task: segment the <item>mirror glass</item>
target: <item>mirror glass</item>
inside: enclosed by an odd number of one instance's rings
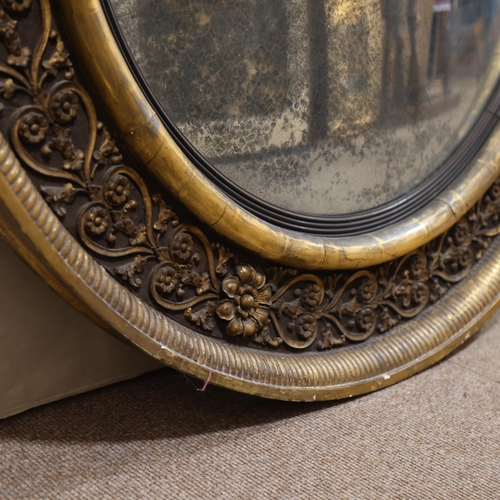
[[[133,58],[160,105],[194,147],[220,172],[252,195],[285,209],[308,214],[347,214],[370,209],[404,196],[436,172],[467,134],[482,112],[499,73],[497,44],[500,32],[500,0],[110,0],[114,13]]]

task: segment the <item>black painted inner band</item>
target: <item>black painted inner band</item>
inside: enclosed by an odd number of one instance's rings
[[[368,233],[385,227],[409,216],[424,206],[441,193],[460,173],[472,160],[479,151],[500,119],[500,84],[498,83],[479,118],[469,133],[437,171],[408,193],[396,199],[372,209],[350,214],[336,215],[321,215],[300,213],[282,208],[258,198],[230,180],[213,166],[189,141],[169,117],[159,102],[143,75],[135,60],[123,35],[109,0],[101,0],[102,6],[116,41],[130,69],[142,91],[170,134],[187,157],[208,179],[229,197],[244,209],[266,222],[282,228],[319,236],[351,236]]]

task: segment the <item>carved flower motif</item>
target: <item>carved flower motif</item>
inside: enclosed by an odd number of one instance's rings
[[[423,281],[418,281],[412,285],[411,290],[411,301],[415,304],[422,304],[428,301],[429,295],[429,290],[427,285]]]
[[[79,100],[77,96],[74,92],[67,90],[62,90],[56,93],[51,102],[51,110],[53,115],[56,120],[62,123],[68,123],[76,117],[79,106]]]
[[[16,90],[16,86],[14,82],[11,78],[8,78],[4,81],[0,82],[0,94],[2,94],[3,95],[5,99],[10,99],[13,97]]]
[[[458,249],[458,257],[457,261],[458,265],[462,268],[465,268],[471,265],[472,265],[473,259],[473,253],[470,247],[463,246]]]
[[[91,234],[97,235],[101,234],[105,232],[108,225],[108,213],[106,209],[102,207],[92,207],[84,214],[84,226],[86,230]]]
[[[377,289],[377,284],[375,280],[371,279],[365,279],[362,284],[358,289],[357,293],[358,295],[358,300],[363,303],[369,303],[375,296]]]
[[[500,198],[500,183],[497,181],[495,181],[493,185],[491,187],[488,192],[492,199],[496,200],[496,199]]]
[[[312,315],[308,314],[303,314],[297,319],[295,329],[298,337],[304,339],[308,339],[312,337],[312,336],[316,334],[317,326],[317,320]]]
[[[158,291],[164,293],[169,293],[174,290],[178,283],[178,272],[173,268],[168,266],[162,268],[155,276],[155,286]]]
[[[127,199],[130,193],[130,183],[128,179],[124,176],[118,174],[113,176],[105,183],[104,191],[106,199],[110,204],[115,206],[123,204]]]
[[[465,243],[469,236],[469,228],[465,223],[461,222],[460,222],[455,225],[455,226],[453,230],[453,236],[454,242],[457,246],[461,245]]]
[[[25,140],[31,144],[37,144],[45,139],[48,128],[48,121],[42,114],[34,112],[30,112],[23,118],[19,127],[19,133]]]
[[[371,329],[375,326],[376,320],[376,315],[373,309],[364,307],[357,315],[356,318],[356,323],[359,329],[363,331],[367,331]]]
[[[440,299],[447,292],[449,287],[449,283],[443,286],[439,281],[437,277],[432,277],[430,285],[430,294],[429,299],[431,303],[434,303]]]
[[[22,12],[26,10],[31,6],[31,1],[33,0],[5,0],[4,3],[5,7],[9,10],[13,12]]]
[[[23,69],[27,67],[30,59],[31,53],[30,49],[26,47],[22,47],[18,52],[18,54],[10,54],[7,58],[7,64],[14,67],[23,68]]]
[[[321,291],[320,287],[316,284],[314,284],[304,290],[302,294],[302,301],[305,307],[310,310],[315,310],[319,306],[321,297]]]
[[[229,335],[234,336],[242,335],[246,337],[256,334],[265,324],[268,318],[269,310],[267,304],[272,294],[270,286],[265,284],[265,277],[263,273],[248,265],[236,266],[235,272],[235,276],[226,277],[223,281],[222,288],[229,298],[221,302],[216,309],[217,315],[222,319],[229,322],[227,326],[226,331]]]
[[[425,259],[422,255],[418,254],[412,257],[411,259],[409,268],[411,277],[417,279],[424,275],[427,269],[427,264]]]
[[[171,253],[174,258],[181,262],[187,261],[192,255],[194,246],[192,237],[186,233],[181,233],[176,236],[172,244],[172,249]]]

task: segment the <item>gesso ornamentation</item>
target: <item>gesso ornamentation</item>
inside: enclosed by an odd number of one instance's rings
[[[123,158],[107,128],[98,120],[92,100],[83,87],[76,82],[71,60],[60,36],[53,30],[48,0],[40,0],[43,29],[36,45],[32,47],[23,44],[17,29],[31,9],[31,0],[3,0],[0,12],[0,37],[8,55],[0,64],[2,113],[17,94],[27,95],[30,102],[17,108],[10,116],[10,141],[17,156],[27,168],[37,172],[46,180],[39,189],[53,210],[64,222],[77,196],[85,200],[75,215],[78,235],[82,244],[95,255],[104,258],[115,278],[137,292],[147,287],[151,302],[165,312],[181,312],[184,318],[201,332],[249,339],[254,345],[285,346],[294,349],[327,349],[347,343],[363,341],[375,333],[385,333],[400,322],[417,316],[425,307],[441,298],[453,284],[462,280],[488,248],[492,237],[500,232],[500,182],[496,182],[473,208],[447,232],[423,247],[397,260],[360,271],[317,274],[241,260],[237,252],[218,242],[211,241],[200,227],[183,223],[160,193],[150,191],[141,176],[132,168],[123,164]],[[86,147],[77,147],[72,137],[76,120],[87,122]]]

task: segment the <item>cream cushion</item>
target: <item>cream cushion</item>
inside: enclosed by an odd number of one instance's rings
[[[0,297],[0,419],[42,404],[132,377],[162,366],[140,352],[136,351],[103,331],[66,303],[23,263],[4,242],[0,240],[0,273],[2,280]]]

